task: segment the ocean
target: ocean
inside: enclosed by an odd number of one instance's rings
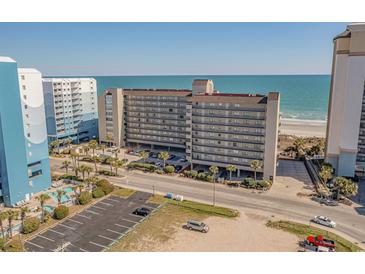
[[[265,94],[271,91],[277,91],[281,93],[281,102],[280,109],[282,118],[306,120],[326,120],[329,96],[330,84],[330,75],[256,75],[252,76],[226,75],[202,76],[204,75],[193,76],[92,76],[97,80],[98,92],[99,96],[105,89],[114,87],[129,88],[173,88],[182,89],[186,88],[191,89],[192,80],[197,78],[212,79],[214,82],[215,88],[222,93],[242,93]]]

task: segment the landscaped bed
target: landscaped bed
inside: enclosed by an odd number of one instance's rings
[[[354,252],[363,251],[362,249],[344,238],[326,230],[311,226],[294,222],[289,221],[285,221],[279,220],[281,221],[268,221],[266,226],[273,228],[280,229],[285,231],[296,235],[300,238],[304,239],[310,235],[322,235],[326,237],[335,241],[336,243],[336,251],[345,252]]]

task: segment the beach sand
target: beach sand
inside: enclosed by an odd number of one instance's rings
[[[324,138],[326,134],[326,121],[312,120],[287,119],[283,118],[279,121],[281,122],[280,128],[280,134],[285,135],[294,135],[300,137],[320,137]]]

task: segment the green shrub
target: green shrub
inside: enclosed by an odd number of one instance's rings
[[[101,187],[99,187],[95,188],[92,192],[93,199],[94,198],[100,198],[104,196],[105,194],[105,193]]]
[[[108,170],[100,170],[96,172],[99,172],[97,173],[101,175],[112,176],[116,176],[116,174],[115,173]]]
[[[271,185],[271,181],[267,180],[257,180],[257,184],[259,188],[260,187],[264,189],[266,189],[270,187]]]
[[[66,217],[67,215],[68,217],[69,212],[69,208],[63,205],[61,205],[57,207],[54,210],[54,218],[60,220]]]
[[[82,179],[74,175],[66,174],[62,174],[64,175],[60,175],[58,179],[60,180],[63,179],[67,179],[77,181],[82,181]]]
[[[0,238],[0,250],[3,250],[5,246],[6,240],[2,238]]]
[[[206,177],[206,181],[211,182],[213,182],[213,176],[211,175],[207,175]]]
[[[172,166],[168,165],[170,166],[166,166],[164,169],[165,172],[169,174],[171,174],[175,172],[175,168],[176,167]]]
[[[128,168],[133,168],[145,171],[149,171],[154,172],[157,168],[156,166],[148,163],[133,162],[128,164]]]
[[[162,170],[161,169],[157,169],[155,172],[158,174],[163,174],[166,173]]]
[[[107,180],[106,179],[102,179],[96,183],[96,186],[101,188],[105,194],[105,195],[110,193],[114,190],[114,186]]]
[[[37,230],[39,228],[40,224],[40,220],[36,217],[32,217],[30,218],[26,218],[28,219],[24,220],[23,230],[21,231],[25,234],[28,234],[32,232]]]
[[[87,204],[91,201],[92,197],[91,193],[87,191],[83,191],[83,193],[82,191],[78,199],[80,204],[83,205]]]

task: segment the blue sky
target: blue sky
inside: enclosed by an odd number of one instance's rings
[[[189,75],[201,74],[205,75],[236,74],[248,75],[255,74],[329,74],[331,69],[332,49],[332,40],[335,35],[345,30],[347,23],[17,23],[0,23],[0,56],[9,56],[17,60],[20,67],[35,67],[45,75],[178,75],[182,74]]]

